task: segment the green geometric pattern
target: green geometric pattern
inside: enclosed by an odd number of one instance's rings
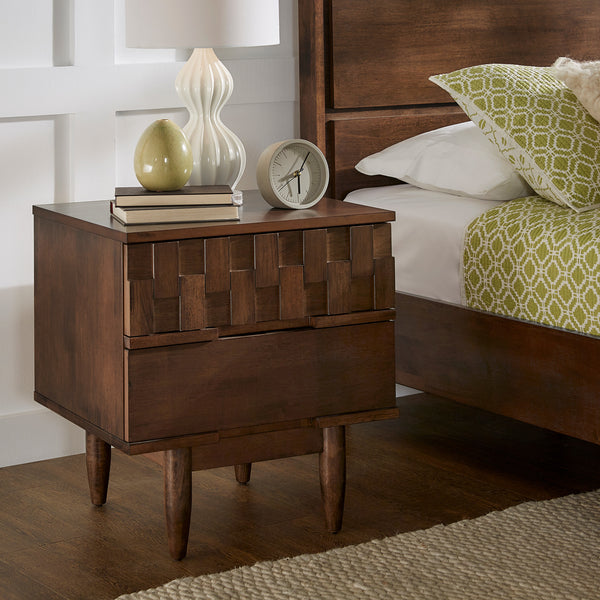
[[[499,64],[487,64],[429,78],[452,96],[470,118],[539,195],[562,206],[568,206],[579,212],[600,206],[600,125],[587,111],[571,91],[552,75],[549,68]]]
[[[486,311],[593,335],[600,336],[600,211],[577,213],[567,208],[563,208],[536,196],[510,201],[487,211],[468,226],[465,237],[464,256],[464,286],[466,305]]]

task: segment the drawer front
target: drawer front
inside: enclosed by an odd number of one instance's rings
[[[391,231],[389,223],[176,241],[125,245],[124,269],[125,336],[139,336],[157,333],[254,324],[322,315],[331,315],[394,308],[394,260],[391,254]]]
[[[322,329],[307,329],[219,339],[211,342],[127,351],[126,372],[129,382],[126,401],[126,421],[127,441],[132,442],[282,422],[300,419],[395,407],[393,322],[387,322]]]

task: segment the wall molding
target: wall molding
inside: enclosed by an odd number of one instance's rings
[[[23,118],[84,112],[108,111],[112,112],[162,108],[167,109],[181,106],[181,101],[175,90],[175,79],[184,62],[148,63],[30,68],[24,69],[0,69],[0,87],[4,90],[28,90],[28,93],[5,93],[0,96],[0,118]],[[249,59],[223,62],[233,76],[234,90],[227,104],[273,103],[295,101],[296,59],[292,57],[283,58]]]

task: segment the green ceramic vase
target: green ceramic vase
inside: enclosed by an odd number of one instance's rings
[[[193,166],[192,150],[189,141],[179,126],[169,119],[161,119],[154,122],[144,131],[139,140],[134,153],[134,168],[136,176],[141,185],[151,191],[168,191],[180,189],[190,178]]]

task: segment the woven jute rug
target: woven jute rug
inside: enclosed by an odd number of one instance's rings
[[[118,600],[287,600],[293,599],[328,600],[425,600],[434,599],[471,600],[569,599],[582,600],[600,598],[600,490],[543,502],[531,502],[478,518],[316,554],[265,562],[212,575],[175,580],[159,588],[121,596]]]

